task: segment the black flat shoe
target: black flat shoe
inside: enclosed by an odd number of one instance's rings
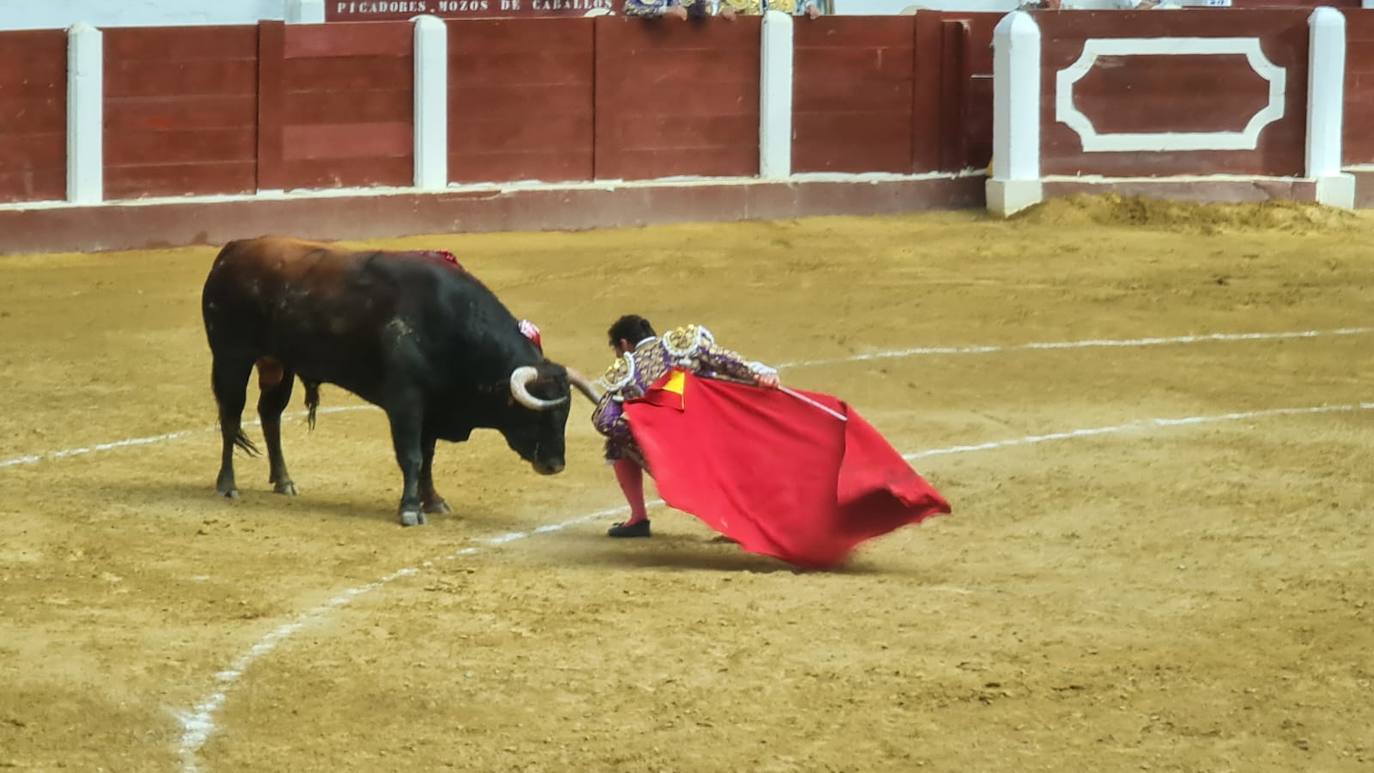
[[[646,538],[651,536],[650,521],[646,519],[634,523],[620,522],[613,525],[607,532],[607,536],[614,538],[637,538],[642,537]]]

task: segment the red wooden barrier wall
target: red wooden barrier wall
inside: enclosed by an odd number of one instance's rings
[[[599,179],[641,179],[682,175],[719,176],[753,176],[758,170],[760,17],[740,17],[733,23],[715,19],[705,25],[665,19],[648,21],[605,16],[595,19],[595,176]]]
[[[250,192],[256,189],[410,184],[413,177],[413,25],[406,23],[299,25],[265,22],[255,27],[106,29],[105,168],[107,197]],[[450,22],[450,176],[456,181],[639,179],[681,175],[754,176],[758,165],[759,18],[703,23],[604,18],[553,20],[463,20]],[[991,141],[991,30],[998,15],[924,12],[914,17],[836,18],[796,21],[793,158],[795,171],[912,172],[977,168],[987,163]],[[1262,131],[1256,150],[1084,152],[1078,134],[1055,119],[1056,73],[1077,60],[1086,38],[1179,36],[1175,14],[1119,12],[1038,13],[1044,44],[1042,170],[1047,175],[1097,174],[1115,176],[1223,173],[1301,176],[1304,167],[1308,12],[1294,9],[1189,14],[1188,37],[1259,37],[1266,56],[1286,72],[1285,116]],[[1104,56],[1074,87],[1075,103],[1101,132],[1235,131],[1266,103],[1268,87],[1241,55],[1165,55]],[[0,32],[0,201],[60,199],[65,195],[66,33]],[[1345,140],[1348,163],[1374,163],[1374,14],[1350,11]]]
[[[66,194],[66,70],[67,34],[64,30],[45,31],[0,32],[0,202],[63,199]]]
[[[104,159],[105,196],[118,199],[165,195],[252,193],[256,185],[257,83],[257,35],[255,26],[232,27],[118,28],[105,30]]]
[[[913,137],[915,16],[891,17],[837,17],[798,21],[794,25],[793,172],[845,172],[876,171],[906,173],[913,169]]]
[[[1037,14],[1043,38],[1042,122],[1042,173],[1048,175],[1098,174],[1112,176],[1151,176],[1223,173],[1298,176],[1304,174],[1308,34],[1307,13],[1298,11],[1188,13],[1187,37],[1259,37],[1266,57],[1286,72],[1285,116],[1262,130],[1255,150],[1084,152],[1078,133],[1056,119],[1056,74],[1079,59],[1085,38],[1143,38],[1179,36],[1178,16],[1152,11],[1117,11]],[[1093,121],[1098,132],[1190,132],[1239,131],[1267,101],[1268,84],[1253,71],[1243,55],[1160,55],[1104,56],[1073,88],[1074,105]]]
[[[1347,12],[1347,51],[1346,92],[1343,134],[1343,153],[1347,164],[1374,164],[1374,12]]]
[[[449,23],[449,180],[457,182],[529,180],[559,181],[592,179],[594,174],[594,19],[558,20],[467,20]]]
[[[1001,14],[922,11],[913,17],[836,17],[796,22],[794,29],[794,172],[857,172],[880,171],[904,173],[986,167],[992,152],[992,31]]]
[[[260,26],[260,184],[263,188],[322,188],[378,185],[407,186],[413,183],[413,26],[409,23],[378,22],[317,25],[285,25],[275,22],[262,22]]]
[[[916,60],[915,107],[913,115],[913,172],[958,171],[969,168],[984,169],[991,160],[993,115],[993,53],[991,48],[993,31],[1003,13],[917,12],[916,17]]]

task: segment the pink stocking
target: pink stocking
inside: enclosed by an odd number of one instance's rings
[[[613,464],[615,476],[625,496],[630,508],[631,516],[627,523],[633,524],[645,520],[647,516],[644,494],[643,475],[642,468],[635,462],[628,458],[621,458]]]

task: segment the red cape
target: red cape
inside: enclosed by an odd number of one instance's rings
[[[643,398],[624,405],[631,430],[645,457],[661,496],[671,507],[691,513],[747,550],[806,567],[830,567],[842,562],[858,543],[939,513],[951,512],[948,503],[850,406],[830,395],[792,390],[844,416],[844,421],[784,391],[747,386],[685,374],[679,393],[658,385]]]

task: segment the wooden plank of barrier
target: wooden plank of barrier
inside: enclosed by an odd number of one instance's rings
[[[256,54],[256,41],[247,32],[247,27],[210,25],[197,26],[126,28],[112,28],[105,44],[107,58],[112,62],[121,62],[145,60],[166,61],[179,61],[252,59]]]
[[[65,30],[0,31],[0,201],[57,200],[65,197],[67,177],[66,131],[67,107],[67,34]]]
[[[1374,12],[1348,12],[1347,17],[1347,53],[1343,139],[1343,156],[1346,164],[1374,164],[1374,134],[1369,127],[1374,125]]]
[[[965,137],[967,94],[971,72],[969,51],[970,26],[966,20],[943,20],[940,24],[941,37],[940,76],[940,171],[959,171],[964,167],[967,157]]]
[[[280,21],[263,21],[259,23],[258,78],[258,127],[257,186],[259,190],[279,190],[284,188],[283,132],[285,113],[284,63],[285,59],[285,24]]]
[[[985,13],[972,16],[969,21],[971,28],[967,51],[967,79],[965,83],[964,132],[966,151],[965,167],[984,169],[989,165],[992,153],[993,93],[993,68],[991,43],[993,31],[1002,15],[993,13]]]
[[[916,13],[913,42],[913,101],[911,126],[912,156],[912,172],[921,173],[937,170],[941,164],[940,68],[942,45],[938,15],[934,12]]]
[[[986,167],[991,154],[992,73],[991,35],[1000,14],[924,11],[916,15],[912,123],[912,172],[951,171]]]
[[[683,175],[706,176],[754,176],[758,169],[759,96],[761,21],[759,16],[742,16],[733,23],[716,19],[683,23],[673,19],[644,20],[607,17],[595,18],[595,172],[598,179],[641,179]],[[693,94],[701,100],[685,106],[683,94]]]
[[[919,98],[913,95],[913,84],[938,71],[934,68],[923,69],[914,62],[916,17],[829,17],[795,24],[794,63],[793,172],[910,172],[913,168],[913,143],[918,133],[913,128],[913,109]],[[920,113],[925,117],[934,113],[933,107]]]
[[[255,26],[113,28],[105,31],[103,175],[105,197],[112,199],[152,196],[250,193],[256,186],[257,128],[257,64],[258,32]]]
[[[411,45],[412,31],[409,25],[365,23],[334,23],[336,24],[292,25],[284,47],[284,58],[289,59],[345,57],[393,57],[396,51],[408,49]]]
[[[282,51],[281,89],[285,99],[280,120],[281,184],[284,188],[330,188],[380,185],[409,186],[415,182],[414,135],[415,25],[405,21],[355,24],[286,25]]]
[[[461,183],[536,179],[546,181],[593,179],[594,170],[594,19],[588,19],[528,20],[461,20],[449,22],[450,179]],[[539,120],[531,120],[531,106],[538,105]]]

